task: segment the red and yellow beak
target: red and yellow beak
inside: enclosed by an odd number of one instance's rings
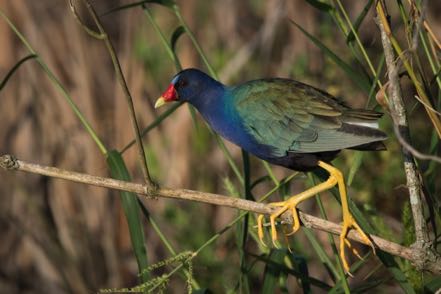
[[[170,84],[169,86],[163,94],[157,100],[154,107],[157,108],[158,108],[165,104],[169,102],[176,101],[178,100],[177,93],[174,87],[174,84]]]

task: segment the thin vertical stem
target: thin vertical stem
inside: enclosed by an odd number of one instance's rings
[[[399,70],[395,62],[395,56],[390,38],[390,31],[382,4],[380,1],[377,5],[377,22],[380,29],[382,42],[388,71],[389,87],[389,106],[394,123],[399,132],[406,142],[410,142],[410,136],[408,122],[402,97],[402,93],[399,81]],[[420,180],[420,176],[413,156],[406,148],[402,147],[404,159],[404,166],[409,193],[415,227],[416,239],[416,246],[422,248],[429,245],[429,238],[423,212],[422,193],[422,184]]]
[[[140,161],[144,179],[150,189],[156,189],[156,185],[153,181],[150,175],[145,154],[137,119],[132,97],[131,95],[124,77],[120,63],[113,45],[104,28],[97,14],[89,0],[82,0],[85,4],[99,31],[99,39],[103,40],[107,48],[114,67],[117,79],[124,93],[128,106],[132,125],[135,135],[136,141],[138,148],[138,156]],[[71,1],[71,8],[78,21],[80,21]],[[97,37],[92,31],[86,29],[87,32],[93,36]],[[83,28],[87,28],[84,24]]]

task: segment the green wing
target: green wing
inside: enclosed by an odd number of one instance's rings
[[[373,111],[357,110],[352,110],[328,94],[310,86],[292,80],[282,79],[267,79],[247,82],[233,89],[234,103],[235,107],[238,112],[247,131],[256,139],[258,143],[274,147],[274,156],[284,156],[287,152],[310,153],[338,150],[368,143],[379,140],[378,133],[360,131],[364,129],[376,130],[375,122],[382,115]]]

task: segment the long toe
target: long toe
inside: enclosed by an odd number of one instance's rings
[[[258,237],[261,244],[265,247],[267,247],[266,243],[264,241],[264,232],[263,227],[264,215],[262,214],[260,215],[259,215],[257,219],[257,223]]]
[[[375,248],[373,244],[365,232],[361,228],[357,223],[352,216],[344,218],[342,230],[340,237],[340,257],[345,271],[349,273],[349,266],[346,258],[345,251],[345,246],[352,251],[352,253],[360,259],[362,258],[358,251],[354,248],[351,242],[347,237],[348,234],[351,229],[355,229],[361,238],[363,243],[370,246],[373,250],[375,255]]]

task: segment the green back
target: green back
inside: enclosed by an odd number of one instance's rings
[[[379,140],[379,137],[373,137],[343,126],[353,118],[359,123],[365,121],[369,122],[376,121],[380,115],[371,111],[358,110],[354,111],[347,107],[340,101],[328,94],[313,87],[292,80],[282,79],[265,79],[247,82],[232,89],[235,107],[238,112],[247,131],[261,144],[272,146],[274,150],[273,156],[285,156],[286,152],[311,153],[338,150],[368,143]],[[351,116],[351,111],[358,114]]]

